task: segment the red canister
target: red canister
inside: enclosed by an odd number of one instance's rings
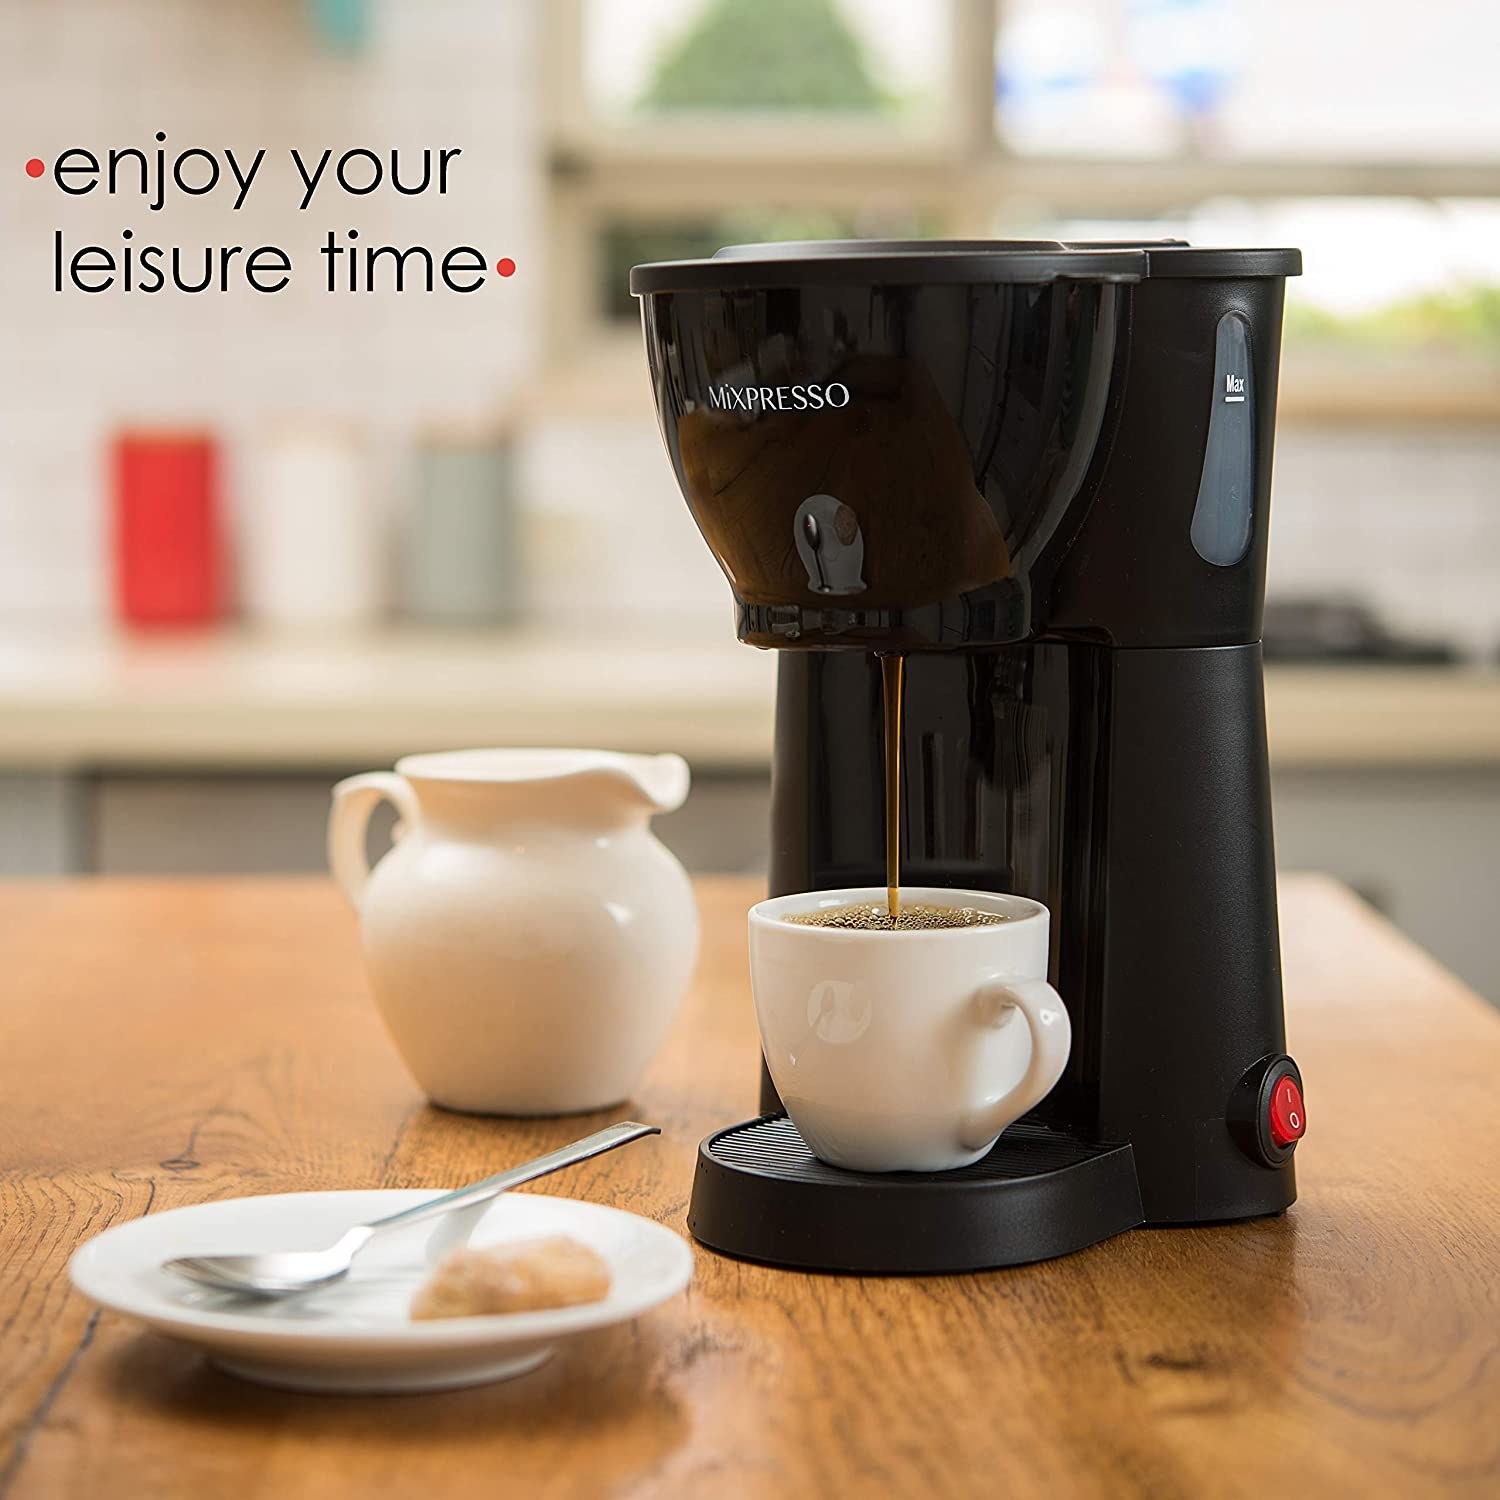
[[[202,433],[125,432],[116,437],[113,452],[113,563],[116,612],[123,622],[140,625],[199,624],[219,618],[223,602],[223,539],[218,486],[218,460],[215,439]]]

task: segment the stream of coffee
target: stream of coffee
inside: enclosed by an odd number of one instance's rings
[[[900,899],[901,747],[903,713],[904,655],[880,653],[879,657],[882,673],[887,904],[884,910],[876,903],[868,901],[789,914],[782,919],[791,925],[854,930],[928,930],[996,925],[1009,919],[1002,913],[969,906],[958,907],[909,901],[903,909]]]
[[[904,675],[904,654],[894,653],[880,656],[883,692],[886,860],[888,910],[892,925],[896,925],[900,912],[900,758],[902,731],[902,706]]]

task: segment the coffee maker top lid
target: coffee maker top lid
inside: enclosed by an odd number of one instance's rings
[[[906,284],[1045,283],[1061,279],[1120,282],[1179,277],[1225,279],[1291,276],[1302,272],[1299,250],[1194,248],[1182,240],[1085,242],[986,240],[832,240],[730,245],[711,258],[638,265],[630,272],[630,291],[636,295],[666,291],[857,283]]]

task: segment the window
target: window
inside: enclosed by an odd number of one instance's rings
[[[1287,411],[1500,414],[1500,96],[1489,77],[1500,42],[1500,8],[1477,0],[1427,0],[1419,10],[1397,0],[777,0],[563,0],[553,6],[553,203],[560,265],[552,344],[568,358],[635,327],[624,274],[635,260],[705,254],[725,242],[773,238],[1180,235],[1200,243],[1300,244],[1307,274],[1289,287],[1284,392]]]
[[[1478,0],[1425,0],[1421,7],[1361,0],[1004,0],[997,15],[995,132],[1011,151],[1027,155],[1247,158],[1381,163],[1443,159],[1493,161],[1500,153],[1500,92],[1493,87],[1494,61],[1500,46],[1500,9]]]
[[[868,133],[930,134],[939,128],[950,62],[941,5],[912,5],[909,0],[761,0],[752,6],[713,0],[667,0],[646,4],[621,4],[616,0],[583,0],[582,73],[588,116],[611,129],[673,124],[691,118],[711,128],[715,119],[799,126],[864,126]]]

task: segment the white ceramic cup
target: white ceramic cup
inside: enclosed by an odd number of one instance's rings
[[[1035,901],[1013,895],[902,886],[903,903],[976,908],[1007,917],[1005,922],[969,927],[891,931],[830,928],[789,923],[785,917],[856,903],[885,902],[885,887],[811,892],[762,901],[749,911],[751,980],[763,1048],[772,1079],[792,1120],[815,1155],[831,1165],[868,1172],[947,1170],[980,1160],[1007,1126],[1044,1098],[1064,1071],[1072,1039],[1068,1014],[1057,992],[1047,981],[1049,912]]]

